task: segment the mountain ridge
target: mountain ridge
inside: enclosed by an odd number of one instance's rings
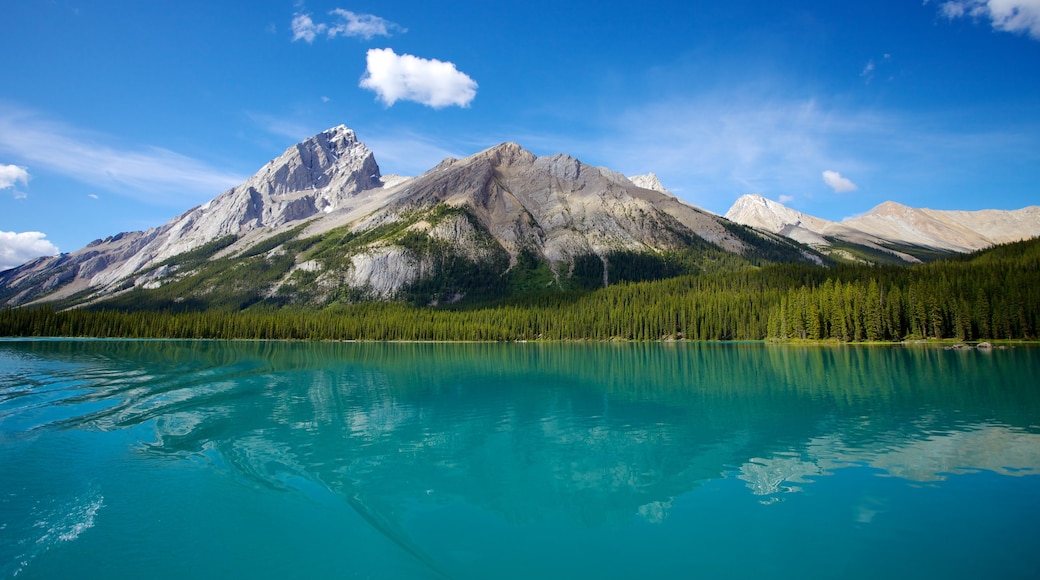
[[[725,215],[732,221],[785,236],[825,252],[853,258],[846,246],[850,244],[872,252],[882,252],[908,263],[920,262],[913,249],[954,253],[967,253],[999,244],[1027,239],[1040,235],[1040,206],[1030,206],[1016,210],[988,210],[966,211],[913,208],[890,200],[882,203],[863,214],[836,222],[808,215],[757,194],[748,194],[739,198]]]
[[[805,214],[758,195],[742,196],[723,218],[685,202],[666,189],[654,173],[629,177],[608,168],[591,166],[566,153],[538,156],[514,142],[501,143],[460,159],[448,158],[416,177],[382,176],[373,152],[347,127],[341,124],[291,146],[242,183],[154,228],[102,238],[75,252],[37,259],[0,274],[0,301],[9,306],[52,303],[67,307],[115,301],[129,308],[137,303],[179,308],[217,304],[236,309],[256,303],[311,305],[372,300],[408,300],[425,305],[544,289],[595,288],[621,281],[647,280],[710,269],[779,261],[825,264],[821,252],[837,259],[911,263],[1011,240],[1007,236],[1040,233],[1040,206],[1011,211],[951,212],[915,209],[889,201],[858,217],[837,223]],[[978,232],[987,228],[1002,231],[1003,237]]]
[[[655,177],[636,178],[637,184],[616,171],[587,165],[566,153],[539,157],[515,143],[503,143],[461,159],[447,159],[417,177],[382,179],[373,153],[341,124],[289,148],[245,182],[149,231],[118,234],[95,242],[76,252],[40,259],[0,274],[0,300],[9,305],[59,301],[66,305],[87,304],[128,293],[176,287],[193,296],[205,292],[254,296],[242,303],[304,296],[312,304],[331,300],[394,299],[406,294],[434,303],[514,283],[523,276],[561,287],[657,276],[695,266],[676,264],[672,253],[743,257],[762,251],[784,260],[822,262],[818,255],[771,234],[744,229],[676,198]],[[169,295],[169,301],[184,302],[188,297]]]

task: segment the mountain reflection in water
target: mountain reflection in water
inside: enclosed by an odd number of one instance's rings
[[[0,421],[6,438],[58,430],[137,431],[136,453],[149,457],[198,460],[240,482],[277,492],[305,493],[309,484],[329,490],[373,527],[437,575],[449,575],[446,556],[433,552],[429,520],[458,512],[489,514],[513,526],[565,525],[574,528],[626,528],[638,520],[655,526],[667,521],[681,497],[712,482],[739,480],[754,501],[770,505],[852,467],[922,485],[981,470],[1004,476],[1037,475],[1040,468],[1040,393],[1029,381],[1040,374],[1038,350],[1026,348],[988,352],[953,352],[927,348],[834,348],[723,344],[518,344],[370,344],[156,341],[13,341],[0,343]],[[868,523],[879,507],[866,502],[853,517]]]

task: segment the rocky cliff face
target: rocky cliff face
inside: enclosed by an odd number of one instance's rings
[[[162,259],[199,246],[207,241],[228,235],[236,235],[262,228],[270,228],[309,218],[323,212],[331,212],[362,191],[381,187],[379,168],[371,151],[357,139],[353,131],[341,125],[310,138],[288,149],[284,154],[268,163],[244,183],[177,218],[170,225],[170,234],[157,257]]]
[[[792,259],[810,259],[808,253],[785,242],[745,230],[677,199],[652,174],[631,179],[607,169],[588,166],[566,154],[538,157],[514,143],[506,143],[462,159],[448,159],[416,178],[382,178],[373,154],[349,129],[340,125],[293,146],[240,185],[154,229],[123,234],[95,242],[76,252],[38,260],[0,274],[0,299],[11,305],[59,299],[70,305],[102,299],[135,289],[187,293],[254,293],[262,299],[322,303],[337,299],[390,299],[422,287],[435,301],[456,299],[475,289],[501,286],[516,266],[535,268],[544,263],[557,285],[580,272],[599,269],[593,278],[611,283],[612,261],[626,255],[644,256],[652,262],[669,251],[717,251],[745,255],[759,247],[781,248]]]
[[[630,176],[628,178],[632,183],[638,187],[667,194],[673,196],[675,195],[665,187],[660,181],[658,177],[655,173],[651,172],[646,174]]]
[[[636,186],[620,174],[601,168],[591,167],[568,155],[537,157],[514,143],[505,143],[461,160],[446,160],[433,170],[398,187],[405,190],[399,201],[371,219],[389,219],[394,213],[410,207],[429,207],[440,203],[469,209],[500,245],[513,257],[525,248],[535,249],[551,262],[566,262],[578,254],[602,255],[615,250],[660,250],[682,246],[677,230],[703,238],[729,251],[739,253],[745,250],[745,245],[716,218],[668,195]]]
[[[806,244],[826,245],[822,233],[837,224],[832,222],[804,214],[756,194],[745,195],[738,199],[725,215],[726,218],[738,223],[786,236]]]
[[[362,191],[381,186],[379,168],[371,151],[346,126],[338,126],[314,136],[288,149],[244,183],[221,194],[209,202],[188,211],[160,227],[143,232],[124,233],[94,242],[76,252],[37,259],[20,267],[0,274],[0,284],[8,304],[22,304],[43,296],[53,299],[61,299],[83,292],[107,293],[129,278],[170,258],[226,236],[239,236],[255,230],[269,229],[331,211]]]
[[[1040,205],[1016,210],[948,211],[912,208],[893,202],[885,202],[860,216],[836,222],[810,216],[758,195],[745,195],[738,199],[725,216],[732,221],[785,236],[826,252],[848,253],[849,244],[874,252],[880,252],[910,263],[921,261],[911,253],[914,247],[927,251],[970,252],[994,245],[1040,236]]]
[[[736,254],[748,252],[751,246],[732,231],[724,220],[682,202],[672,195],[642,187],[616,172],[586,165],[566,154],[538,157],[514,143],[505,143],[463,159],[447,159],[429,171],[402,184],[359,194],[356,204],[344,207],[311,224],[301,235],[318,237],[338,228],[347,228],[356,235],[381,228],[406,230],[409,234],[445,244],[455,255],[488,270],[487,276],[505,277],[525,252],[545,261],[558,284],[573,274],[577,262],[594,257],[604,283],[611,283],[609,262],[612,255],[625,254],[659,255],[664,252],[689,248],[692,240]],[[437,260],[429,255],[401,248],[401,243],[392,238],[376,241],[354,254],[347,272],[336,273],[334,266],[322,266],[322,280],[335,279],[380,298],[390,298],[428,274],[437,275]],[[774,240],[761,239],[762,244],[775,244]]]

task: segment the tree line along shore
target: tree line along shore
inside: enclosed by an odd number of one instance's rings
[[[419,341],[612,340],[793,340],[855,342],[927,339],[986,340],[1034,340],[1040,337],[1040,239],[998,246],[978,253],[910,267],[841,265],[829,268],[784,264],[615,285],[597,290],[544,291],[502,301],[429,307],[396,302],[366,302],[322,308],[274,307],[260,304],[244,309],[140,309],[104,306],[59,310],[49,306],[10,308],[0,311],[0,335],[15,337],[79,337]]]

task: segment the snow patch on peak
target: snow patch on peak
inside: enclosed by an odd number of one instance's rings
[[[357,142],[356,134],[353,130],[342,124],[341,124],[324,131],[320,134],[332,140],[344,140],[353,142]]]

